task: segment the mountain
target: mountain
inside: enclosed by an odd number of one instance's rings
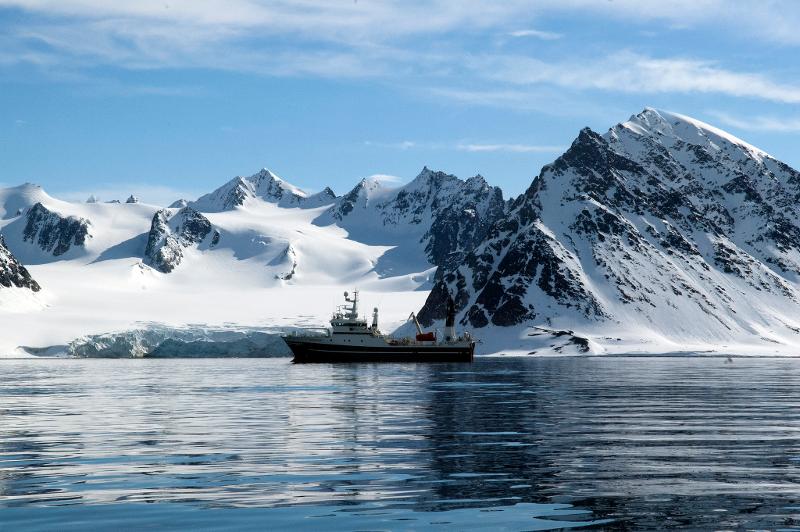
[[[484,238],[491,225],[503,217],[506,206],[501,189],[491,186],[479,175],[463,180],[440,171],[433,171],[425,167],[409,184],[396,188],[387,187],[380,179],[368,178],[361,181],[314,222],[320,225],[334,224],[347,229],[350,237],[363,242],[378,244],[399,245],[405,253],[422,254],[431,265],[443,265],[463,251],[471,249]]]
[[[589,353],[722,352],[795,355],[800,336],[800,174],[756,147],[709,125],[681,115],[648,109],[602,134],[584,128],[563,155],[543,168],[524,193],[508,201],[479,175],[466,179],[424,168],[411,182],[397,186],[384,175],[364,179],[340,198],[328,189],[310,196],[266,170],[246,178],[237,178],[194,202],[177,202],[167,209],[144,203],[69,203],[52,198],[34,184],[0,190],[0,227],[8,250],[46,290],[34,295],[25,290],[0,290],[0,356],[58,352],[119,354],[142,338],[151,339],[135,353],[157,353],[174,348],[162,342],[169,337],[194,339],[179,349],[188,350],[230,328],[239,328],[245,337],[324,325],[344,289],[360,288],[365,305],[380,307],[382,330],[403,332],[410,310],[418,308],[421,322],[437,328],[443,319],[446,296],[454,295],[460,324],[480,338],[478,353]],[[202,352],[225,350],[203,346]]]
[[[203,196],[191,203],[192,207],[201,212],[219,212],[231,210],[245,205],[249,200],[258,199],[285,207],[313,208],[332,203],[336,197],[331,189],[326,187],[322,192],[310,195],[280,178],[267,169],[262,170],[248,177],[236,177],[221,187]]]
[[[203,242],[212,233],[212,224],[206,217],[190,207],[184,207],[174,214],[166,209],[159,210],[153,217],[144,254],[145,263],[164,273],[168,273],[174,270],[180,263],[183,258],[183,249]],[[212,247],[219,243],[220,235],[219,231],[215,231],[208,244]]]
[[[446,293],[454,294],[461,323],[477,329],[516,326],[579,330],[606,342],[612,334],[662,339],[664,344],[755,342],[785,344],[800,341],[800,277],[800,173],[740,139],[692,118],[649,108],[600,135],[586,127],[563,155],[544,168],[525,193],[511,203],[509,214],[493,226],[486,237],[459,262],[440,269],[420,317],[427,324],[443,318]]]
[[[322,226],[312,223],[333,201],[315,208],[297,208],[293,200],[287,206],[259,197],[246,197],[241,207],[204,213],[189,205],[165,209],[144,203],[73,203],[56,200],[40,191],[28,198],[21,214],[0,221],[8,248],[46,290],[34,295],[15,290],[0,290],[0,357],[50,353],[83,353],[89,355],[124,352],[132,338],[150,338],[155,344],[143,350],[137,348],[129,354],[177,352],[175,344],[161,341],[166,337],[196,339],[179,348],[194,353],[224,352],[233,346],[204,344],[223,342],[220,331],[240,330],[248,342],[266,335],[273,339],[258,346],[281,344],[276,334],[304,326],[323,326],[344,288],[359,287],[365,300],[381,304],[381,326],[391,331],[424,302],[425,292],[420,289],[434,272],[424,258],[416,269],[382,276],[375,269],[392,246],[367,244],[350,238],[345,230],[335,225]],[[55,257],[52,253],[61,239],[48,251],[37,244],[44,224],[33,224],[39,229],[33,241],[24,237],[29,218],[38,220],[44,209],[64,220],[79,219],[87,221],[88,234],[81,246],[71,241],[69,250]],[[14,189],[0,189],[0,199],[20,196]],[[44,234],[55,235],[52,228]]]
[[[14,256],[8,248],[2,235],[0,235],[0,287],[7,287],[27,288],[37,293],[40,289],[39,284],[34,280],[29,272]]]

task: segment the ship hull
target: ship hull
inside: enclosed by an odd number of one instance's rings
[[[427,346],[423,345],[388,345],[384,347],[348,345],[325,344],[305,341],[295,338],[283,338],[294,355],[293,363],[338,363],[405,362],[438,363],[455,363],[472,362],[474,354],[474,343],[455,345],[440,344]]]

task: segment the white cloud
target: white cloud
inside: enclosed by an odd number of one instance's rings
[[[396,184],[405,181],[405,179],[397,176],[385,174],[375,174],[368,177],[373,180],[381,183],[390,184]]]
[[[547,14],[600,17],[703,29],[702,25],[744,37],[800,45],[800,3],[774,0],[765,4],[740,0],[673,0],[660,2],[576,0],[504,1],[482,0],[411,2],[404,0],[333,2],[328,0],[278,1],[240,0],[145,0],[125,2],[102,0],[0,0],[0,7],[23,9],[28,16],[12,18],[0,25],[0,65],[27,64],[38,66],[46,75],[67,77],[69,73],[89,72],[99,64],[135,70],[201,68],[280,76],[302,76],[338,79],[369,78],[422,89],[457,101],[561,113],[551,102],[559,96],[533,95],[531,87],[552,87],[573,90],[601,90],[628,93],[712,93],[790,103],[800,102],[800,86],[757,72],[738,71],[712,61],[690,57],[654,57],[625,51],[608,57],[569,53],[562,59],[542,59],[498,53],[470,57],[459,37],[478,35],[481,30],[519,38],[531,37],[546,41],[558,40],[560,33],[535,29]],[[192,87],[144,87],[130,89],[136,93],[181,95]]]
[[[562,146],[535,145],[523,144],[480,144],[472,143],[470,144],[458,144],[456,147],[457,150],[470,152],[500,152],[523,153],[561,153],[566,149]]]
[[[620,52],[603,59],[593,59],[580,61],[548,62],[524,56],[481,56],[470,59],[470,65],[477,74],[491,80],[517,85],[531,85],[550,84],[569,89],[595,89],[627,93],[713,93],[791,103],[800,103],[800,85],[779,83],[761,74],[724,69],[713,62],[686,58],[655,58],[631,52]]]
[[[460,151],[471,152],[497,152],[520,153],[558,153],[563,152],[565,148],[561,146],[527,144],[515,143],[489,143],[467,142],[421,142],[413,141],[391,142],[377,142],[367,141],[364,145],[386,148],[405,150],[414,148],[419,149]]]
[[[560,39],[563,35],[559,33],[538,30],[532,29],[527,29],[525,30],[521,30],[513,31],[509,33],[510,36],[518,38],[523,37],[532,37],[544,40],[553,40]]]
[[[691,28],[708,27],[719,30],[724,29],[729,35],[738,36],[745,39],[756,38],[762,41],[795,46],[800,44],[800,32],[796,31],[800,23],[800,4],[794,0],[766,0],[762,1],[742,0],[665,0],[661,1],[619,0],[600,1],[594,0],[551,0],[546,2],[546,9],[552,11],[594,13],[626,21],[667,22],[667,29],[682,30]]]
[[[746,118],[736,117],[724,112],[715,111],[708,112],[724,125],[748,131],[790,132],[800,132],[800,117],[780,117],[764,115],[753,116]]]
[[[385,148],[405,150],[420,146],[417,142],[407,140],[403,140],[405,141],[393,142],[364,141],[364,146],[371,146]]]

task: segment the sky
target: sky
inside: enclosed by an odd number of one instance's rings
[[[382,0],[145,0],[122,2],[103,0],[0,0],[0,184],[6,186],[35,181],[56,197],[81,200],[93,193],[102,200],[123,199],[132,193],[151,203],[166,204],[180,197],[192,199],[239,175],[251,175],[264,166],[310,192],[329,186],[342,195],[364,177],[381,173],[408,182],[425,166],[466,178],[479,173],[511,197],[524,191],[543,165],[556,159],[586,125],[601,133],[648,106],[693,116],[735,134],[794,167],[800,169],[800,1],[683,0],[663,1],[629,0],[454,1]]]

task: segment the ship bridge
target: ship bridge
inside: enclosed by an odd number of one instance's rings
[[[337,307],[337,311],[334,313],[330,322],[332,329],[332,334],[363,334],[374,335],[377,331],[377,309],[375,309],[375,314],[372,327],[368,326],[366,319],[358,316],[358,308],[359,294],[358,290],[354,290],[352,298],[348,292],[344,292],[345,300],[352,305],[344,305]]]

